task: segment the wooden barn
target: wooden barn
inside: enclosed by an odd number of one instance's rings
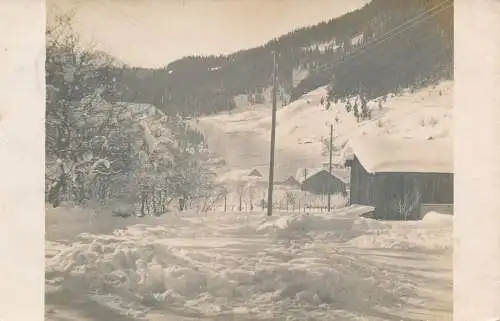
[[[329,170],[322,167],[317,169],[302,168],[297,170],[297,173],[295,178],[300,185],[300,189],[317,195],[340,194],[346,194],[346,185],[347,181],[344,177],[335,174],[335,171],[329,172]]]
[[[350,177],[350,204],[366,205],[375,207],[374,215],[379,218],[394,219],[421,219],[424,209],[428,211],[437,209],[441,212],[453,213],[453,159],[452,142],[448,140],[422,140],[374,138],[364,138],[360,140],[354,140],[350,142],[351,154],[345,164],[351,168]]]

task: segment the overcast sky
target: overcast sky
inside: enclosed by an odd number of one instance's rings
[[[153,67],[165,66],[170,62],[183,56],[193,54],[211,54],[228,53],[260,45],[275,37],[303,26],[312,25],[344,14],[362,6],[368,0],[49,0],[49,5],[55,4],[64,10],[76,9],[75,28],[85,42],[93,42],[99,48],[132,66]]]

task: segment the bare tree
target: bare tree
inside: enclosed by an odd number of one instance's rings
[[[285,195],[286,199],[286,201],[287,211],[289,208],[289,206],[292,206],[292,208],[295,208],[296,203],[297,199],[295,194],[291,191],[287,191]]]
[[[421,197],[420,192],[414,186],[405,188],[401,196],[395,197],[389,205],[389,208],[402,220],[408,220],[415,212],[418,208],[420,204]]]
[[[326,156],[329,155],[330,149],[330,142],[329,138],[322,137],[321,139],[322,147],[322,156]],[[333,143],[332,146],[332,154],[335,155],[339,150]]]
[[[238,196],[239,203],[238,206],[238,210],[241,212],[243,208],[243,198],[245,191],[246,186],[246,182],[243,181],[243,182],[238,183],[236,186],[236,192]]]
[[[224,187],[220,186],[213,186],[212,188],[205,190],[205,193],[203,193],[201,198],[200,199],[201,202],[200,211],[205,212],[207,212],[215,209],[216,205],[221,201],[224,200],[227,194],[227,190]]]

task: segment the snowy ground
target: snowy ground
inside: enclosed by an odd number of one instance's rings
[[[46,209],[46,289],[47,321],[126,320],[227,320],[375,320],[451,320],[452,306],[452,217],[433,213],[418,222],[381,222],[359,217],[364,208],[335,209],[332,214],[276,213],[276,217],[266,218],[262,212],[168,214],[158,218],[120,218],[87,209]],[[389,98],[381,111],[375,102],[370,103],[374,111],[372,120],[357,123],[341,103],[327,111],[320,103],[326,88],[319,88],[278,111],[276,169],[279,180],[295,174],[298,167],[318,167],[322,161],[320,138],[329,135],[328,125],[337,118],[334,145],[341,150],[347,139],[366,135],[423,138],[432,136],[436,139],[451,137],[452,109],[452,82],[445,82],[436,87]],[[208,138],[209,148],[225,160],[228,168],[257,168],[266,178],[269,147],[270,112],[268,105],[204,118],[197,125]]]
[[[451,256],[452,230],[451,216],[432,213],[419,222],[381,222],[359,217],[365,208],[336,209],[332,214],[291,215],[281,214],[268,218],[262,213],[239,213],[171,214],[158,218],[134,219],[111,218],[106,215],[88,214],[88,210],[73,209],[64,215],[64,210],[47,209],[46,296],[47,320],[375,320],[451,320],[452,306]],[[66,234],[61,232],[66,226],[71,227]],[[113,225],[124,229],[113,231]]]

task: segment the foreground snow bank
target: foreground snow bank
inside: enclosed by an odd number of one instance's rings
[[[453,242],[452,223],[452,216],[449,215],[432,212],[426,215],[422,221],[405,221],[385,222],[386,229],[382,230],[373,230],[369,231],[364,235],[357,237],[348,243],[359,248],[375,248],[398,249],[442,250],[451,250]]]
[[[325,216],[313,215],[285,216],[265,221],[257,227],[256,232],[272,234],[279,238],[298,238],[302,237],[317,238],[346,242],[350,245],[358,248],[407,249],[436,250],[447,250],[452,248],[452,216],[431,212],[426,215],[422,221],[379,221],[361,217],[343,216]]]
[[[399,302],[401,293],[406,293],[404,286],[392,287],[390,280],[374,277],[378,273],[367,264],[333,252],[313,255],[313,251],[299,246],[286,248],[266,244],[266,249],[253,249],[247,252],[226,250],[221,251],[220,247],[208,249],[176,248],[163,244],[140,244],[116,237],[94,237],[82,236],[79,243],[50,260],[48,273],[63,275],[66,287],[77,287],[100,292],[93,294],[105,298],[121,298],[143,306],[145,311],[149,307],[174,309],[180,312],[209,316],[224,313],[254,315],[257,319],[289,314],[296,315],[292,320],[301,320],[306,313],[316,315],[316,319],[337,317],[355,309],[368,309],[374,301]],[[114,306],[125,314],[131,314],[130,304],[122,303]],[[294,306],[301,306],[295,311],[286,311]],[[203,241],[198,246],[206,246]]]
[[[388,320],[379,307],[394,312],[404,306],[406,299],[416,295],[414,285],[404,280],[407,276],[379,267],[364,254],[352,249],[358,243],[371,248],[401,247],[396,243],[408,244],[415,241],[405,236],[405,232],[419,233],[429,240],[440,229],[447,226],[442,220],[436,225],[431,218],[414,224],[381,222],[362,218],[346,211],[337,215],[308,215],[275,217],[262,219],[262,213],[215,213],[203,216],[173,217],[162,226],[135,225],[108,235],[80,234],[72,244],[64,246],[55,242],[47,244],[52,249],[46,263],[47,283],[65,289],[75,289],[121,313],[138,317],[147,315],[150,309],[174,311],[180,315],[211,316],[224,314],[241,315],[254,320],[275,318],[281,320]],[[423,246],[419,239],[412,247]]]

